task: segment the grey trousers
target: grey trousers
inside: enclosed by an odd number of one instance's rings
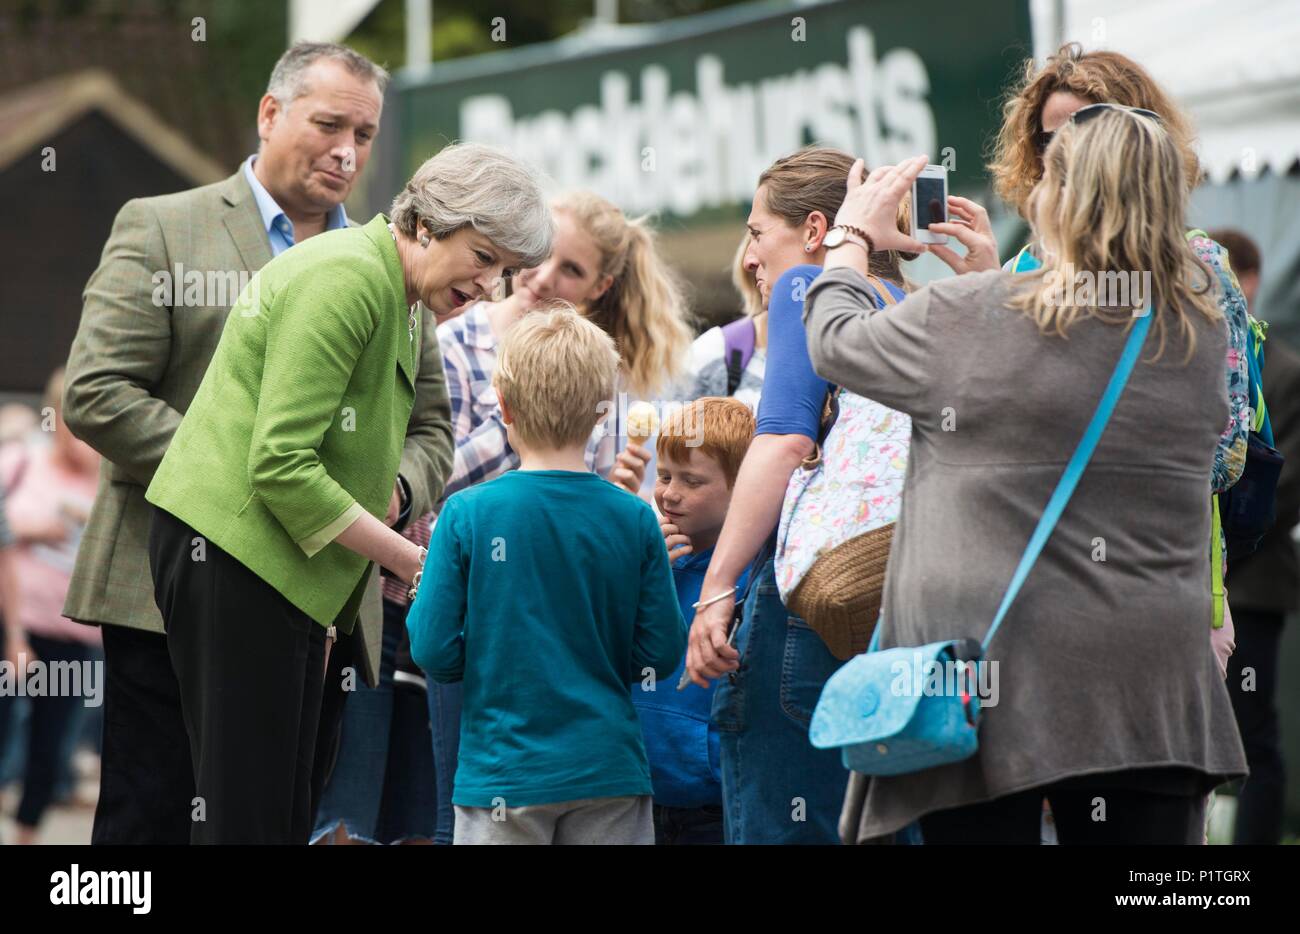
[[[622,796],[618,797],[584,799],[533,806],[485,808],[455,806],[454,845],[498,844],[519,845],[654,845],[652,801],[651,796]]]

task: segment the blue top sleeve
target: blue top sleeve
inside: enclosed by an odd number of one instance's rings
[[[820,422],[829,383],[814,372],[808,352],[802,316],[804,298],[813,281],[823,270],[816,265],[799,265],[785,272],[773,286],[769,303],[767,356],[763,387],[758,409],[756,434],[800,434],[815,440],[819,437]]]

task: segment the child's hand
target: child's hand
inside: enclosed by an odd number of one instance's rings
[[[676,561],[677,559],[693,553],[693,549],[689,537],[681,533],[678,527],[666,517],[660,517],[660,523],[661,531],[664,536],[670,562]]]
[[[635,495],[639,495],[647,466],[651,458],[650,451],[638,444],[629,442],[624,450],[617,455],[614,468],[609,475],[611,481]]]

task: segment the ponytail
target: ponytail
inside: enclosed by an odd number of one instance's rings
[[[614,339],[619,353],[626,387],[632,394],[646,399],[677,380],[684,366],[694,334],[686,324],[687,312],[681,282],[660,256],[653,230],[644,218],[628,221],[617,206],[590,192],[577,192],[559,199],[555,209],[568,211],[595,243],[602,256],[602,274],[612,276],[610,288],[584,308],[584,313]]]

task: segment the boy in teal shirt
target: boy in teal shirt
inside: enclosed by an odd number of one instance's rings
[[[651,506],[586,470],[585,443],[614,389],[619,357],[609,336],[571,310],[533,312],[511,328],[503,341],[494,380],[511,445],[520,454],[520,469],[451,496],[440,514],[408,621],[412,658],[437,682],[465,681],[460,746],[453,798],[456,814],[455,843],[652,843],[651,778],[629,685],[650,677],[666,682],[684,655],[685,633],[661,532]]]

